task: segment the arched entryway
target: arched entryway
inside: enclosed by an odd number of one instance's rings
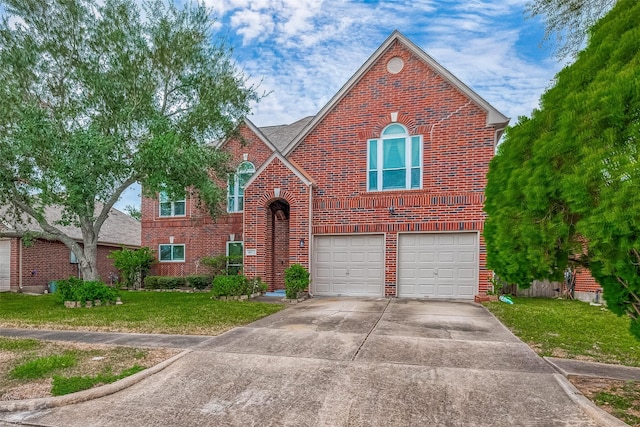
[[[289,203],[281,198],[273,201],[268,205],[267,214],[266,240],[267,244],[266,251],[266,282],[271,289],[284,289],[284,271],[289,265],[289,229],[290,207]]]

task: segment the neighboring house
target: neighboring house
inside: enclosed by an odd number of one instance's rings
[[[49,282],[74,276],[80,277],[76,258],[62,242],[37,238],[25,246],[21,238],[0,238],[0,291],[41,292],[47,288]],[[117,278],[118,271],[113,266],[112,260],[106,258],[111,251],[119,249],[123,246],[130,248],[140,248],[140,222],[113,208],[103,225],[98,240],[98,270],[103,281],[110,283]],[[23,220],[23,223],[9,222],[3,214],[4,210],[0,208],[0,230],[11,231],[20,231],[29,230],[37,233],[43,231],[35,221]],[[54,225],[81,243],[82,239],[80,230],[76,226]],[[48,223],[53,223],[61,218],[61,210],[49,207],[44,210]]]
[[[300,263],[311,271],[311,294],[319,295],[386,296],[472,299],[476,293],[487,291],[489,274],[485,264],[485,246],[481,235],[485,217],[482,209],[488,168],[496,143],[510,120],[401,34],[395,31],[317,115],[283,126],[257,127],[247,120],[239,129],[244,140],[230,139],[219,147],[231,153],[238,171],[228,182],[227,215],[213,219],[196,207],[196,200],[142,199],[142,244],[158,251],[159,259],[155,274],[183,275],[201,272],[199,258],[224,253],[244,252],[244,273],[250,277],[260,276],[273,289],[284,287],[283,272],[291,264]]]

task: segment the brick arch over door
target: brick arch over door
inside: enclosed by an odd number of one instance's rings
[[[284,276],[284,271],[289,265],[290,210],[292,206],[283,198],[272,199],[265,210],[265,215],[266,249],[265,253],[266,269],[266,275],[265,279],[271,290],[285,289]]]

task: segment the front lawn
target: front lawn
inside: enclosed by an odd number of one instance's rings
[[[88,308],[66,308],[56,301],[55,295],[27,295],[12,293],[0,293],[0,327],[11,328],[27,328],[149,333],[205,335],[216,335],[238,326],[244,325],[279,311],[285,307],[279,304],[239,301],[224,301],[212,300],[209,293],[155,292],[121,292],[123,304]]]
[[[581,301],[537,298],[514,298],[514,306],[499,302],[485,303],[486,307],[519,338],[528,344],[540,355],[564,358],[571,358],[631,366],[640,366],[640,341],[629,333],[629,318],[616,316],[603,306],[592,306]]]

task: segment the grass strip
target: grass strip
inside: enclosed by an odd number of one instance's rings
[[[40,347],[41,345],[39,341],[35,339],[18,339],[12,338],[0,337],[0,351],[29,351],[34,350]]]
[[[15,379],[33,379],[44,378],[50,373],[57,370],[75,366],[77,362],[77,356],[72,352],[65,352],[60,355],[50,355],[31,360],[17,366],[9,372],[9,377]]]
[[[125,370],[116,376],[110,372],[106,372],[93,376],[80,376],[66,377],[55,375],[53,376],[52,395],[59,396],[89,389],[99,385],[109,384],[134,374],[145,369],[135,364],[133,367]]]

